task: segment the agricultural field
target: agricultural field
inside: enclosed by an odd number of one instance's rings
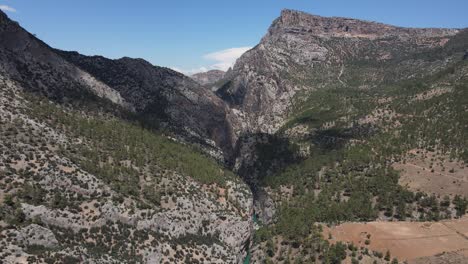
[[[442,255],[448,253],[458,256],[468,262],[468,216],[461,219],[451,220],[446,220],[438,222],[378,222],[356,223],[346,223],[331,227],[323,227],[323,233],[324,237],[328,237],[331,243],[335,243],[338,241],[352,243],[359,247],[365,247],[372,251],[387,253],[388,250],[390,256],[402,261],[407,261],[410,263],[420,263],[421,258],[433,257]],[[465,260],[462,256],[466,256]]]

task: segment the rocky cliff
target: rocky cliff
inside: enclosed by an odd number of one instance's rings
[[[279,129],[294,111],[294,107],[304,100],[311,91],[334,86],[354,86],[358,84],[363,88],[371,88],[388,81],[396,81],[432,72],[445,66],[448,62],[444,56],[437,58],[424,58],[422,55],[432,52],[436,53],[441,48],[447,45],[460,31],[456,29],[419,29],[403,28],[355,19],[322,17],[291,10],[283,10],[280,17],[273,22],[267,33],[258,45],[238,59],[233,69],[226,74],[226,82],[216,93],[229,104],[242,122],[244,131],[273,133]],[[396,63],[400,67],[393,67]]]

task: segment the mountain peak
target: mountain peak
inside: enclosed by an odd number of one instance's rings
[[[299,27],[312,28],[319,29],[325,32],[334,31],[338,29],[347,31],[348,32],[352,31],[351,30],[350,26],[354,26],[356,30],[366,26],[370,27],[372,24],[374,28],[378,27],[379,30],[383,28],[395,28],[395,27],[387,25],[380,23],[356,19],[351,18],[337,17],[327,17],[306,13],[306,12],[288,9],[282,10],[279,18],[276,22],[281,24],[281,26],[286,27]]]
[[[280,30],[287,33],[310,34],[321,36],[348,37],[360,37],[371,38],[392,36],[411,35],[417,35],[427,37],[439,37],[456,34],[458,30],[452,29],[430,28],[405,28],[376,22],[357,19],[340,17],[325,17],[311,14],[300,11],[288,9],[283,9],[281,13],[280,17],[274,21],[270,29],[270,33]]]
[[[281,19],[286,20],[293,18],[300,18],[304,16],[307,17],[324,18],[321,16],[312,14],[297,10],[289,9],[283,9],[281,12],[280,17]]]

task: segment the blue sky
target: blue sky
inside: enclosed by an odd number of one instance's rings
[[[10,17],[19,22],[26,29],[54,47],[67,50],[75,50],[88,55],[101,55],[111,58],[119,58],[124,56],[144,58],[154,64],[178,69],[187,73],[214,68],[226,68],[238,56],[248,48],[257,44],[271,23],[279,14],[282,9],[289,8],[324,16],[344,16],[382,22],[401,26],[418,27],[468,27],[468,0],[346,0],[238,0],[234,1],[222,0],[142,0],[138,1],[120,0],[81,0],[77,1],[59,0],[0,0],[0,8],[6,11]]]

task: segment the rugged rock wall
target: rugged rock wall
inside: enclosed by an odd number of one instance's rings
[[[316,16],[292,10],[284,10],[279,18],[275,20],[259,44],[239,58],[232,70],[226,73],[226,83],[216,93],[230,105],[241,122],[243,131],[274,133],[282,126],[295,107],[305,100],[310,92],[319,89],[336,86],[352,86],[359,82],[364,88],[371,88],[385,81],[395,81],[412,77],[429,68],[438,68],[445,63],[442,58],[438,60],[418,58],[418,54],[436,50],[445,45],[460,31],[455,29],[421,29],[403,28],[372,22],[343,18],[331,18]],[[387,72],[387,66],[393,64],[401,64]],[[360,75],[359,70],[368,71]]]

